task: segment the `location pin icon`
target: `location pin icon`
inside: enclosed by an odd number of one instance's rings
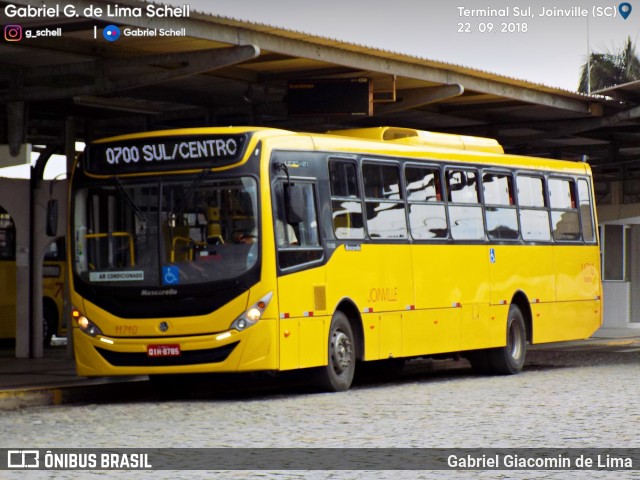
[[[626,20],[629,16],[632,10],[632,6],[631,4],[627,2],[619,3],[618,10],[622,17]]]

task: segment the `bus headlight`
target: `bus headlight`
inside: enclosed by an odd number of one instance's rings
[[[93,323],[76,308],[72,308],[72,317],[80,330],[92,337],[94,337],[98,335],[102,335],[102,333],[98,326]]]
[[[242,331],[247,328],[256,324],[260,319],[264,311],[267,307],[274,293],[270,292],[263,297],[249,308],[231,324],[230,329],[234,329],[238,331]]]

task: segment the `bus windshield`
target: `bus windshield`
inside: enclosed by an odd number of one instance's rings
[[[100,184],[92,183],[78,188],[75,193],[73,209],[74,255],[73,267],[80,280],[95,286],[166,287],[224,281],[241,276],[256,264],[258,255],[257,202],[257,181],[251,177],[211,179],[207,171],[196,177],[123,180],[113,177]]]

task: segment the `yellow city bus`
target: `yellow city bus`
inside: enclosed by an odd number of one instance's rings
[[[63,318],[64,286],[66,268],[64,238],[59,238],[51,242],[45,253],[43,268],[43,341],[45,346],[49,345],[54,334],[58,336],[66,336],[66,323]],[[15,339],[16,333],[16,232],[13,220],[7,211],[0,207],[0,283],[1,287],[0,292],[0,339]]]
[[[69,250],[74,343],[78,375],[150,375],[215,372],[279,371],[309,368],[319,387],[332,391],[348,390],[359,362],[462,354],[478,372],[513,374],[522,370],[527,344],[588,338],[602,323],[599,253],[591,173],[588,164],[508,155],[495,140],[386,127],[314,134],[257,128],[201,128],[141,133],[92,142],[77,161],[71,183]]]

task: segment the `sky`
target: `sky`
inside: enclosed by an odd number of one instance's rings
[[[46,165],[43,174],[43,178],[47,180],[56,178],[58,179],[65,178],[66,166],[66,157],[62,155],[53,155]],[[0,168],[0,177],[11,178],[30,178],[31,166],[35,166],[38,157],[38,153],[33,153],[31,157],[31,164]],[[75,150],[80,151],[84,149],[84,144],[78,143]]]
[[[587,52],[619,51],[629,37],[635,43],[640,35],[640,1],[627,2],[631,9],[625,20],[620,13],[621,2],[565,0],[440,0],[207,0],[163,0],[168,4],[179,5],[188,4],[192,10],[275,26],[403,54],[460,65],[575,92],[578,84],[580,67],[586,62]],[[0,170],[0,176],[28,177],[28,165]],[[64,159],[50,160],[45,178],[56,176],[64,165]],[[47,1],[46,5],[61,4],[65,2]]]

